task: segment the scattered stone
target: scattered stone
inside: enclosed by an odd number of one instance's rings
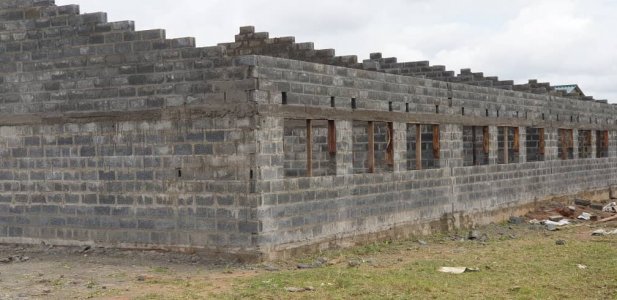
[[[144,275],[138,275],[136,279],[141,282],[145,281],[145,279],[146,279]]]
[[[560,245],[562,246],[566,244],[566,241],[564,240],[557,240],[556,243],[556,245]]]
[[[517,225],[525,223],[525,219],[522,217],[517,217],[513,216],[509,218],[508,223]]]
[[[607,212],[613,213],[617,213],[617,202],[613,202],[603,207],[602,211]]]
[[[557,211],[560,215],[564,217],[568,217],[568,218],[573,216],[574,212],[574,211],[567,207],[563,207],[558,209],[557,210]]]
[[[325,264],[329,266],[335,265],[340,263],[342,261],[339,259],[331,259],[333,260],[330,260]]]
[[[359,267],[362,263],[361,261],[357,260],[351,260],[349,261],[348,262],[348,266],[353,268],[355,267]]]
[[[476,230],[472,230],[474,231],[470,231],[468,237],[469,240],[476,240],[480,238],[481,236],[480,232]]]
[[[273,265],[265,265],[264,268],[264,270],[271,272],[277,272],[281,270],[277,267]]]
[[[4,264],[12,263],[16,263],[25,262],[30,260],[30,257],[26,256],[18,255],[13,255],[15,256],[11,256],[4,258],[0,258],[0,263],[6,263]]]
[[[515,286],[509,289],[511,292],[517,292],[521,290],[521,287],[519,286]]]
[[[306,264],[298,264],[297,267],[299,269],[310,269],[314,268],[314,265]]]
[[[550,231],[555,231],[559,230],[557,226],[554,224],[547,224],[546,227],[547,230]]]
[[[488,242],[489,240],[489,238],[487,234],[485,233],[486,234],[482,234],[478,240],[480,242],[484,244]]]
[[[592,236],[600,236],[613,235],[617,235],[617,229],[610,231],[603,229],[599,229],[593,232],[592,231]]]
[[[313,263],[314,266],[321,266],[328,263],[329,259],[326,257],[320,257],[316,259],[315,260]]]
[[[91,249],[92,251],[92,247],[89,245],[88,245],[83,248],[82,249],[80,252],[81,253],[88,253]]]
[[[589,268],[585,265],[579,264],[576,266],[580,269],[586,269]]]
[[[573,212],[574,212],[578,209],[574,206],[568,206],[568,209]]]
[[[590,204],[590,208],[594,209],[595,210],[603,210],[604,206],[601,204]]]
[[[575,205],[583,206],[587,207],[585,206],[590,206],[591,202],[591,201],[583,199],[575,199]]]
[[[316,290],[312,287],[299,288],[297,287],[285,287],[285,290],[288,292],[296,293],[308,291],[313,291]]]
[[[478,272],[481,270],[478,268],[458,267],[441,267],[439,270],[439,272],[454,274],[461,274],[469,272]]]
[[[423,246],[429,245],[428,244],[426,241],[422,240],[418,240],[417,243]]]
[[[548,218],[549,220],[555,222],[559,222],[563,220],[565,218],[561,215],[553,215]]]
[[[591,220],[592,215],[586,212],[584,212],[579,216],[577,217],[578,219],[583,220],[587,220],[587,221]]]

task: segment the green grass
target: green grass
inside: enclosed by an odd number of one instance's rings
[[[378,243],[345,251],[325,253],[321,256],[342,257],[342,263],[317,269],[285,271],[265,274],[238,281],[233,291],[217,297],[230,299],[441,299],[617,299],[617,237],[595,238],[586,238],[585,228],[573,228],[548,235],[544,231],[528,230],[522,225],[516,232],[524,237],[516,239],[506,239],[495,234],[486,245],[474,242],[446,241],[439,237],[429,238],[429,246],[421,247],[412,242],[398,243]],[[436,270],[443,266],[480,267],[480,272],[457,275],[441,273]],[[286,291],[284,287],[310,287],[314,287],[315,291],[292,293]],[[356,268],[349,267],[346,261],[355,259],[369,261]],[[567,240],[566,245],[561,246],[554,244],[557,239]],[[588,269],[578,269],[577,264],[587,265]]]

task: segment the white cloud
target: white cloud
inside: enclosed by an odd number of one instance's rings
[[[358,55],[359,59],[367,58],[370,52],[381,52],[386,56],[399,56],[399,61],[430,60],[432,64],[445,65],[452,71],[467,68],[519,82],[534,78],[555,84],[578,83],[588,94],[617,101],[617,39],[610,38],[617,27],[617,2],[610,0],[583,1],[579,0],[522,0],[502,1],[480,0],[393,0],[378,2],[365,0],[347,1],[324,0],[302,1],[264,0],[161,0],[139,1],[113,0],[56,0],[58,4],[80,3],[83,12],[106,11],[111,20],[135,20],[139,29],[164,28],[170,37],[195,36],[200,46],[232,41],[240,25],[255,25],[258,31],[269,31],[272,36],[295,35],[298,42],[311,41],[319,48],[335,48],[338,55]]]

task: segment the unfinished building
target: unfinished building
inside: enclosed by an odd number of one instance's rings
[[[581,90],[531,81],[522,85],[462,69],[458,75],[442,66],[432,66],[427,62],[400,62],[377,53],[360,63],[355,56],[336,56],[333,49],[317,50],[312,43],[296,43],[293,37],[274,38],[244,26],[233,42],[210,47],[196,47],[193,38],[166,39],[164,30],[135,31],[132,21],[109,22],[105,13],[81,14],[77,5],[58,6],[51,0],[2,0],[0,7],[0,243],[89,244],[108,247],[200,251],[256,259],[383,238],[394,238],[500,220],[552,197],[587,192],[602,193],[617,182],[617,108],[584,95]]]

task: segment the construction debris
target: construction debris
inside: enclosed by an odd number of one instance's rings
[[[587,221],[591,220],[592,216],[590,213],[584,212],[576,219],[582,220],[586,220]]]
[[[611,231],[603,229],[600,229],[593,232],[592,231],[592,236],[600,236],[613,235],[617,235],[617,229],[611,230]]]
[[[590,206],[591,202],[590,200],[582,199],[575,199],[575,205],[583,206],[588,207],[586,206]]]
[[[617,213],[617,202],[613,202],[603,207],[602,211],[607,212],[613,213]]]
[[[469,272],[478,272],[480,271],[479,268],[458,267],[457,267],[441,267],[439,270],[439,272],[445,273],[456,274],[461,274]]]

